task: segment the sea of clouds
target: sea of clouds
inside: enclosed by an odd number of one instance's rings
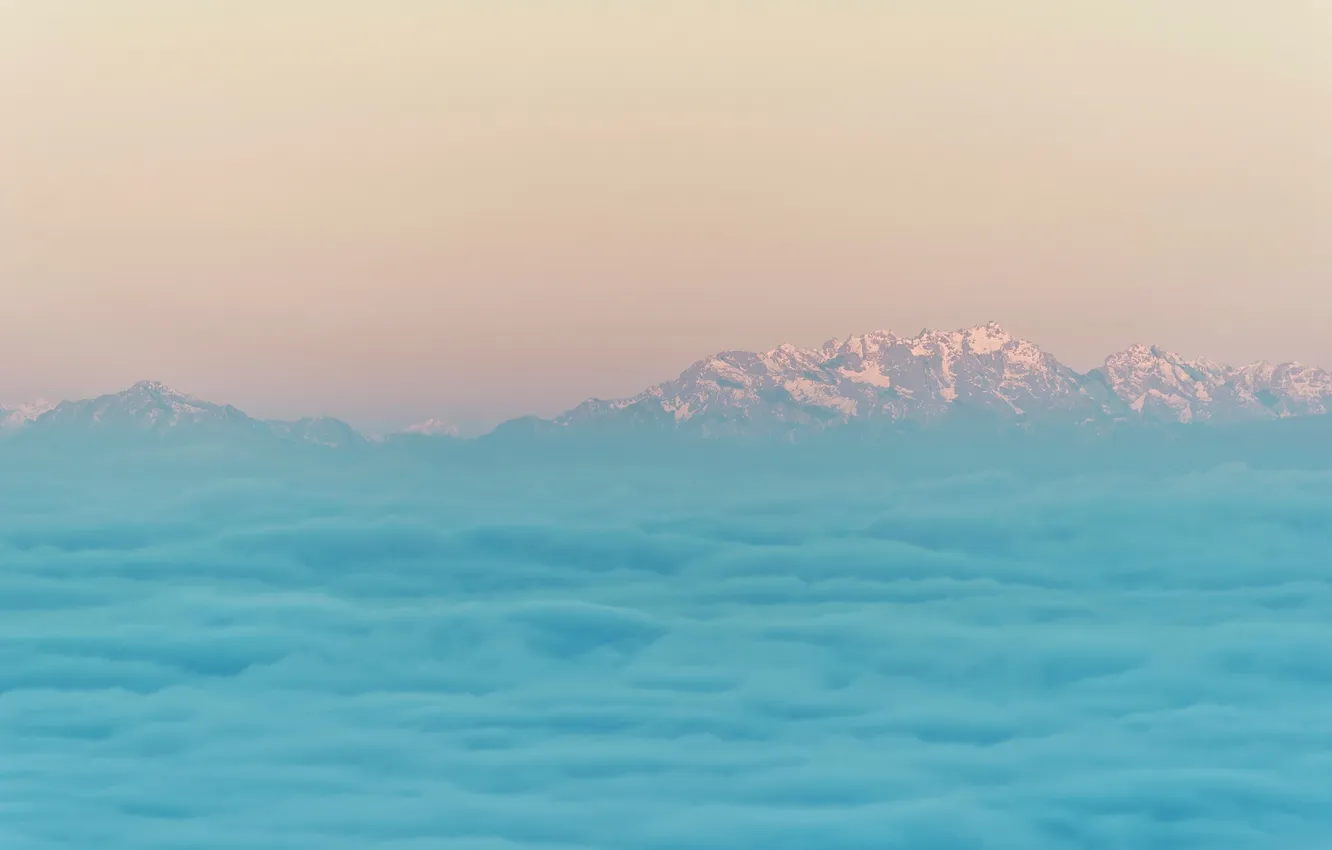
[[[942,463],[873,464],[848,453],[824,463],[776,447],[725,462],[716,450],[626,461],[589,452],[428,456],[305,454],[290,460],[178,451],[91,457],[6,448],[0,462],[0,841],[5,850],[199,848],[547,850],[1075,848],[1326,848],[1332,832],[1332,473],[1326,465],[1254,464],[1241,457],[1180,465],[1066,462],[1037,471],[1020,463],[946,463]]]

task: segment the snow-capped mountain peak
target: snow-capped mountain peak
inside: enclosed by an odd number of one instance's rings
[[[0,431],[12,431],[23,427],[53,409],[55,405],[42,399],[12,406],[0,405]]]
[[[187,394],[178,391],[159,381],[145,380],[136,383],[129,388],[128,392],[136,392],[147,393],[160,396],[167,396],[187,398],[194,398]]]
[[[965,410],[1019,420],[1052,419],[1078,423],[1138,419],[1173,422],[1300,415],[1325,412],[1332,403],[1332,373],[1294,363],[1229,366],[1205,359],[1189,359],[1158,346],[1135,344],[1108,357],[1102,366],[1085,375],[1075,371],[1036,344],[1008,332],[996,321],[957,330],[926,329],[908,338],[887,329],[831,340],[815,350],[787,344],[764,352],[726,351],[696,362],[677,377],[625,399],[588,401],[554,420],[566,427],[588,422],[611,420],[694,430],[705,434],[822,429],[856,420],[933,420]]]
[[[1229,419],[1279,417],[1325,413],[1332,402],[1332,372],[1291,362],[1274,365],[1263,360],[1238,368],[1206,359],[1187,359],[1162,347],[1136,344],[1109,356],[1099,371],[1118,397],[1142,418],[1182,422]]]
[[[174,389],[159,381],[140,381],[124,390],[88,399],[65,401],[25,420],[19,427],[40,432],[88,433],[101,431],[181,436],[186,437],[203,433],[239,436],[277,437],[289,441],[341,447],[363,442],[364,438],[347,424],[332,418],[307,418],[292,422],[256,420],[232,405],[217,404]]]
[[[250,419],[234,407],[214,404],[175,390],[158,381],[142,381],[121,392],[103,395],[92,399],[62,402],[36,420],[36,424],[50,427],[83,424],[162,431],[187,423],[201,424],[210,423],[241,422]]]
[[[444,437],[458,437],[459,429],[454,425],[438,418],[431,418],[424,421],[405,428],[402,433],[421,436]]]
[[[953,331],[925,330],[911,338],[886,329],[830,341],[816,350],[786,344],[762,353],[727,351],[696,362],[675,379],[649,388],[638,396],[616,401],[590,401],[557,419],[563,426],[608,416],[661,422],[716,433],[765,429],[823,428],[855,419],[928,420],[943,416],[959,405],[1008,417],[1022,416],[1031,411],[1060,410],[1085,419],[1100,413],[1102,404],[1082,387],[1079,376],[1034,344],[1016,337],[994,322]]]

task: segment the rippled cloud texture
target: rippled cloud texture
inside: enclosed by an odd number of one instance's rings
[[[54,474],[33,459],[7,459],[0,537],[0,845],[15,850],[46,848],[660,848],[1316,848],[1332,834],[1332,563],[1332,475],[1325,469],[1256,468],[1237,463],[1171,471],[891,475],[879,466],[786,470],[776,457],[749,465],[684,464],[362,459],[269,465],[204,461],[107,463]]]

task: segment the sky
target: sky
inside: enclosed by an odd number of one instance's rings
[[[587,397],[632,394],[716,350],[804,344],[884,327],[906,332],[996,320],[1080,369],[1137,340],[1223,360],[1300,359],[1332,368],[1332,52],[1332,6],[1321,0],[1119,0],[932,0],[793,2],[461,2],[0,0],[0,399],[86,397],[150,378],[265,416],[338,415],[358,424],[403,423],[435,414],[466,421],[562,410]]]

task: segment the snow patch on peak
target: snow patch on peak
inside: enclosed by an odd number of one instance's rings
[[[826,358],[830,358],[839,354],[848,354],[860,357],[864,357],[873,355],[900,342],[901,338],[893,330],[879,330],[860,335],[849,335],[843,342],[835,339],[829,341],[821,350]]]
[[[850,381],[883,388],[888,388],[893,386],[892,376],[884,372],[881,365],[873,364],[864,364],[860,370],[853,371],[844,367],[838,370],[840,375]]]
[[[968,351],[975,354],[988,354],[998,351],[1015,340],[1013,337],[1005,331],[995,322],[991,322],[984,325],[968,329],[965,333],[965,346]]]
[[[460,434],[457,426],[437,418],[431,418],[403,429],[403,433],[417,435],[437,437],[456,437]]]
[[[141,392],[159,396],[186,399],[193,399],[194,397],[186,393],[180,392],[160,381],[146,380],[135,383],[125,392]]]
[[[9,431],[21,428],[55,408],[56,405],[43,399],[39,399],[14,406],[0,405],[0,431]]]

